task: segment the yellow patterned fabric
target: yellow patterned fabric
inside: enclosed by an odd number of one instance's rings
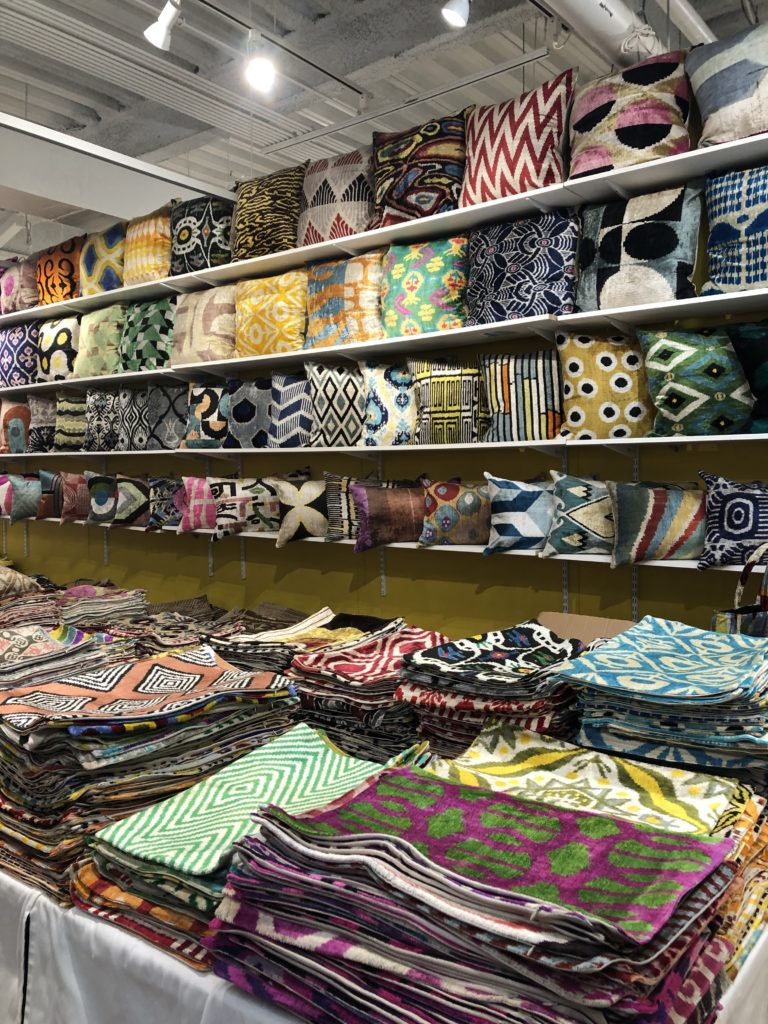
[[[307,270],[296,270],[268,278],[237,282],[235,299],[236,317],[236,333],[235,356],[247,356],[285,352],[301,349],[304,342],[307,300]]]
[[[129,286],[154,281],[169,276],[171,263],[171,236],[170,207],[166,206],[146,216],[134,219],[129,222],[126,234],[124,262],[124,285]]]
[[[98,294],[118,288],[122,285],[123,279],[126,233],[126,223],[118,222],[101,232],[88,235],[83,246],[80,259],[80,273],[81,295],[85,296]]]

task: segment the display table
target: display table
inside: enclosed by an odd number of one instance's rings
[[[197,972],[138,938],[76,909],[65,910],[37,891],[0,872],[0,1024],[297,1024],[297,1017],[247,995],[212,974]],[[760,1024],[768,1018],[768,934],[766,930],[732,988],[726,994],[718,1024]],[[25,952],[27,981],[25,1013],[22,1019]],[[29,922],[28,944],[24,935]]]

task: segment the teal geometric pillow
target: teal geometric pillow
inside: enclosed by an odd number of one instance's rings
[[[12,501],[10,517],[11,524],[24,519],[32,519],[36,518],[42,495],[42,489],[38,473],[20,475],[10,474],[9,479],[12,486]]]
[[[542,553],[542,558],[557,554],[585,555],[590,554],[611,554],[614,541],[614,527],[611,503],[607,485],[601,481],[587,479],[552,471],[554,508],[553,520]]]
[[[650,394],[657,411],[652,436],[737,434],[750,428],[754,399],[741,364],[725,331],[640,331],[636,333],[643,350]]]
[[[514,550],[541,550],[545,544],[552,522],[554,504],[552,483],[532,483],[497,478],[485,472],[490,502],[490,525],[489,538],[483,554],[489,555],[495,552]]]

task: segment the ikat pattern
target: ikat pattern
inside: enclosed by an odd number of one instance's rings
[[[234,202],[217,197],[203,196],[184,201],[171,203],[170,213],[171,245],[171,276],[178,275],[219,266],[231,262],[230,240]]]
[[[73,375],[79,344],[80,323],[77,316],[45,321],[39,327],[37,381],[63,380]]]
[[[298,223],[298,247],[349,236],[366,230],[374,212],[372,149],[368,146],[333,158],[325,158],[307,165],[303,182]]]
[[[382,278],[383,249],[342,260],[333,260],[311,265],[309,269],[307,301],[307,332],[304,348],[317,348],[372,341],[382,338],[384,333],[379,307]]]

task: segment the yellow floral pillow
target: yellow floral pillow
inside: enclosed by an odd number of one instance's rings
[[[385,260],[381,294],[382,316],[386,337],[393,337],[454,329],[465,325],[467,317],[466,292],[468,273],[468,239],[463,236],[416,244],[391,246]]]
[[[154,281],[169,276],[171,263],[171,236],[170,207],[166,206],[143,217],[133,219],[128,224],[126,235],[124,258],[124,285],[129,286]]]
[[[261,354],[271,354],[301,349],[304,342],[307,300],[307,270],[295,270],[269,278],[241,281],[236,284],[235,303],[236,335],[235,356],[249,356]]]

